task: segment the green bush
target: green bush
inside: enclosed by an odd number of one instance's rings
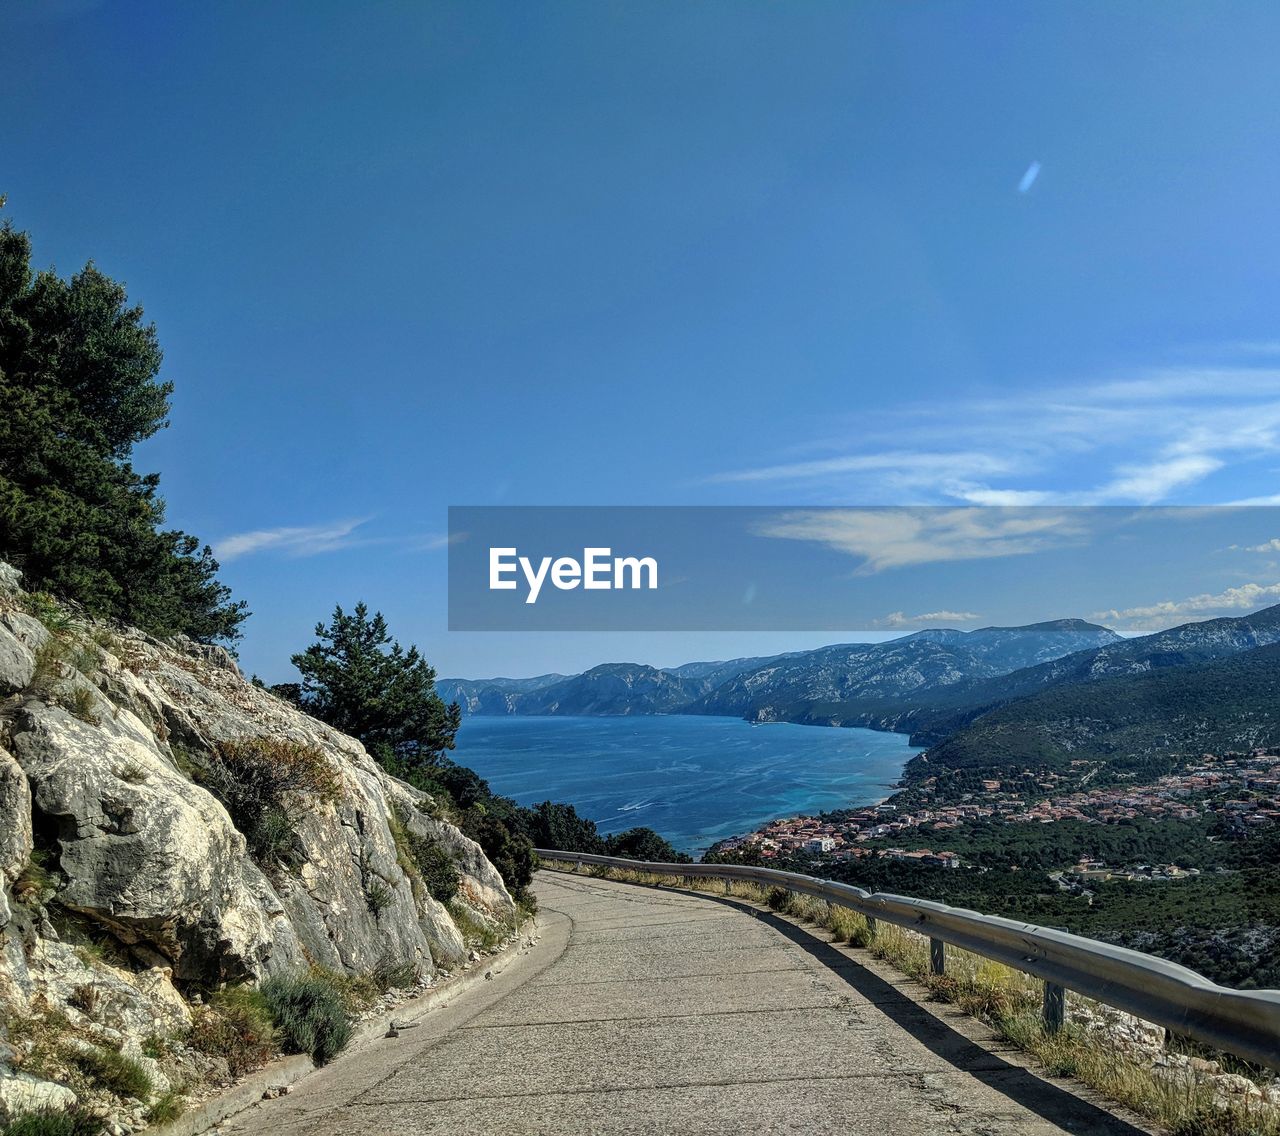
[[[476,918],[461,902],[455,901],[448,905],[449,914],[467,945],[486,951],[496,950],[501,943],[506,928],[501,928]]]
[[[457,895],[459,887],[459,869],[457,863],[440,842],[428,836],[420,836],[408,830],[406,839],[412,859],[430,895],[440,903],[447,904]]]
[[[270,1060],[277,1049],[273,1016],[262,993],[246,987],[234,987],[220,993],[205,1007],[197,1012],[187,1041],[191,1047],[205,1054],[225,1059],[232,1075],[238,1077],[260,1067]]]
[[[321,973],[314,972],[308,975],[269,979],[260,990],[288,1052],[309,1053],[318,1064],[325,1064],[344,1048],[351,1036],[351,1023],[342,993],[334,981]]]
[[[218,743],[212,754],[198,760],[189,755],[192,777],[223,803],[237,829],[244,834],[251,857],[262,866],[287,861],[300,815],[297,796],[306,796],[334,802],[341,796],[341,780],[319,749],[290,740],[265,737]]]
[[[68,1056],[94,1084],[122,1098],[130,1097],[145,1100],[153,1092],[153,1083],[145,1068],[137,1061],[116,1050],[94,1049],[75,1050]]]
[[[51,857],[49,852],[43,849],[34,849],[28,863],[13,885],[13,895],[18,902],[29,905],[36,905],[47,901],[56,892],[58,885],[58,876],[48,867]]]
[[[770,888],[766,900],[767,905],[775,912],[785,913],[789,910],[792,900],[791,892],[781,887],[775,886]]]
[[[365,895],[367,907],[375,919],[385,910],[391,906],[394,900],[394,894],[392,890],[384,881],[375,878],[365,885]]]
[[[178,1092],[170,1091],[159,1097],[149,1108],[146,1115],[148,1124],[161,1124],[168,1123],[177,1119],[184,1113],[186,1104],[185,1099]]]
[[[0,1127],[0,1136],[100,1136],[102,1129],[102,1120],[79,1108],[74,1108],[66,1111],[42,1110],[21,1116]]]

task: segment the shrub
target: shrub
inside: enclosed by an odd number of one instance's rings
[[[38,591],[28,593],[22,597],[21,603],[26,612],[40,621],[51,634],[57,635],[66,632],[71,626],[71,619],[54,596],[46,592]]]
[[[233,987],[217,995],[208,1006],[198,1012],[187,1040],[191,1047],[205,1054],[226,1059],[231,1075],[239,1077],[265,1064],[274,1054],[277,1049],[273,1019],[265,998],[258,992],[246,987]]]
[[[502,932],[494,926],[475,917],[465,905],[455,900],[448,905],[449,913],[467,945],[488,951],[495,950],[502,942]]]
[[[139,761],[131,759],[115,771],[118,778],[123,781],[130,784],[142,784],[148,779],[149,773],[147,767]]]
[[[784,913],[789,909],[793,895],[785,888],[774,886],[769,891],[766,900],[767,905],[772,911]]]
[[[406,989],[413,986],[417,978],[417,968],[414,962],[403,962],[390,957],[384,957],[367,974],[353,975],[342,972],[333,972],[317,968],[311,973],[330,983],[338,993],[349,1013],[356,1014],[373,1006],[382,995],[393,989]]]
[[[282,1038],[286,1052],[309,1053],[318,1064],[325,1064],[344,1048],[351,1036],[351,1024],[341,991],[333,979],[318,971],[307,975],[269,979],[260,989]]]
[[[382,880],[375,878],[366,884],[365,889],[366,903],[370,912],[374,915],[375,919],[385,910],[392,905],[394,894],[391,888]]]
[[[70,649],[68,661],[71,666],[85,676],[93,676],[99,668],[100,658],[98,654],[85,644],[79,644]]]
[[[870,925],[862,914],[844,907],[832,906],[829,910],[825,925],[837,941],[843,941],[854,947],[867,947],[872,938]]]
[[[44,902],[55,893],[58,885],[58,878],[48,867],[49,853],[42,849],[36,849],[32,853],[28,863],[13,885],[13,895],[16,900],[25,905],[36,905]]]
[[[341,794],[341,781],[322,752],[314,747],[285,739],[263,738],[218,743],[208,760],[195,760],[188,754],[191,776],[223,802],[234,824],[245,836],[251,856],[262,865],[286,860],[299,815],[294,794],[335,802]]]
[[[457,895],[459,887],[459,871],[457,863],[440,842],[428,836],[422,836],[407,830],[406,838],[411,857],[430,895],[440,903],[447,904]]]
[[[413,986],[417,978],[417,967],[412,961],[406,962],[384,957],[378,962],[369,977],[375,988],[381,993],[385,993],[392,989],[407,989]]]
[[[118,1051],[105,1049],[85,1049],[72,1051],[68,1056],[94,1084],[122,1098],[146,1099],[154,1091],[151,1077],[140,1063]]]
[[[146,1115],[148,1124],[161,1124],[170,1122],[179,1118],[185,1110],[186,1103],[182,1095],[174,1091],[169,1091],[158,1098],[149,1108]]]
[[[96,700],[93,694],[88,688],[77,685],[63,699],[64,708],[76,717],[89,724],[95,726],[100,725],[101,720],[96,712]]]
[[[405,808],[397,802],[388,821],[397,851],[398,862],[413,884],[415,899],[421,899],[421,891],[424,887],[433,898],[447,905],[457,893],[459,884],[459,869],[449,852],[431,835],[412,832],[412,820]]]
[[[99,1136],[102,1131],[102,1120],[79,1107],[63,1111],[48,1109],[22,1115],[0,1128],[2,1136]]]
[[[69,650],[65,641],[56,634],[52,634],[34,653],[34,667],[31,686],[40,689],[46,689],[61,678],[63,671],[63,665],[67,660]]]

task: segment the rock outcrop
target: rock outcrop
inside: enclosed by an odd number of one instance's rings
[[[136,1048],[148,1036],[178,1034],[192,1023],[192,1004],[223,986],[318,967],[352,977],[393,969],[418,981],[465,961],[468,947],[453,915],[474,927],[511,925],[516,911],[500,875],[478,846],[442,817],[432,798],[387,775],[360,745],[244,679],[228,652],[181,639],[164,643],[133,629],[103,627],[20,591],[16,572],[0,564],[0,1101],[6,1110],[35,1099],[66,1103],[65,1095],[28,1078],[20,1039],[52,1019],[93,1043]],[[282,783],[271,850],[252,849],[207,774],[225,745],[259,746],[266,759],[304,755],[323,794]],[[446,850],[458,869],[458,894],[450,908],[434,900],[414,868],[413,843],[431,842]]]

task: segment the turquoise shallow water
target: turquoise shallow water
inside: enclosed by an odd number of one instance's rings
[[[494,790],[527,805],[550,799],[572,803],[607,835],[641,824],[657,830],[683,851],[698,854],[719,839],[750,830],[775,817],[875,802],[890,794],[906,761],[918,751],[903,735],[868,730],[777,724],[754,726],[738,718],[695,716],[650,717],[473,717],[464,719],[454,758],[488,779]]]

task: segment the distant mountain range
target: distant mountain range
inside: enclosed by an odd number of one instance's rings
[[[1123,771],[1139,772],[1170,756],[1248,750],[1280,744],[1280,643],[1227,652],[1206,662],[1194,651],[1188,656],[1167,656],[1158,664],[1144,667],[1139,657],[1131,669],[1111,671],[1099,667],[1082,680],[1077,672],[1031,695],[1013,699],[978,715],[928,748],[907,770],[909,781],[943,769],[998,776],[1023,769],[1069,772],[1073,766],[1103,761],[1110,775]]]
[[[926,630],[884,643],[840,645],[769,657],[691,663],[664,669],[636,663],[606,663],[573,677],[555,674],[526,679],[437,680],[437,689],[446,701],[457,701],[467,714],[488,715],[521,714],[621,715],[687,713],[745,716],[760,720],[785,720],[806,715],[808,707],[818,703],[877,709],[906,700],[913,706],[934,705],[936,693],[956,684],[989,679],[1075,652],[1121,641],[1114,631],[1078,620],[1060,620],[1023,627],[984,628],[968,632],[949,629]]]
[[[1121,770],[1173,754],[1280,745],[1280,609],[1280,604],[1242,617],[1212,619],[1126,640],[1107,628],[1073,618],[1019,627],[926,630],[883,643],[838,645],[783,655],[658,668],[634,663],[608,663],[573,676],[554,674],[529,679],[439,680],[437,686],[445,700],[457,700],[467,714],[598,715],[707,714],[741,716],[753,721],[870,727],[907,733],[928,751],[907,765],[908,783],[949,769],[970,779],[1016,768],[1060,770],[1101,759]]]

